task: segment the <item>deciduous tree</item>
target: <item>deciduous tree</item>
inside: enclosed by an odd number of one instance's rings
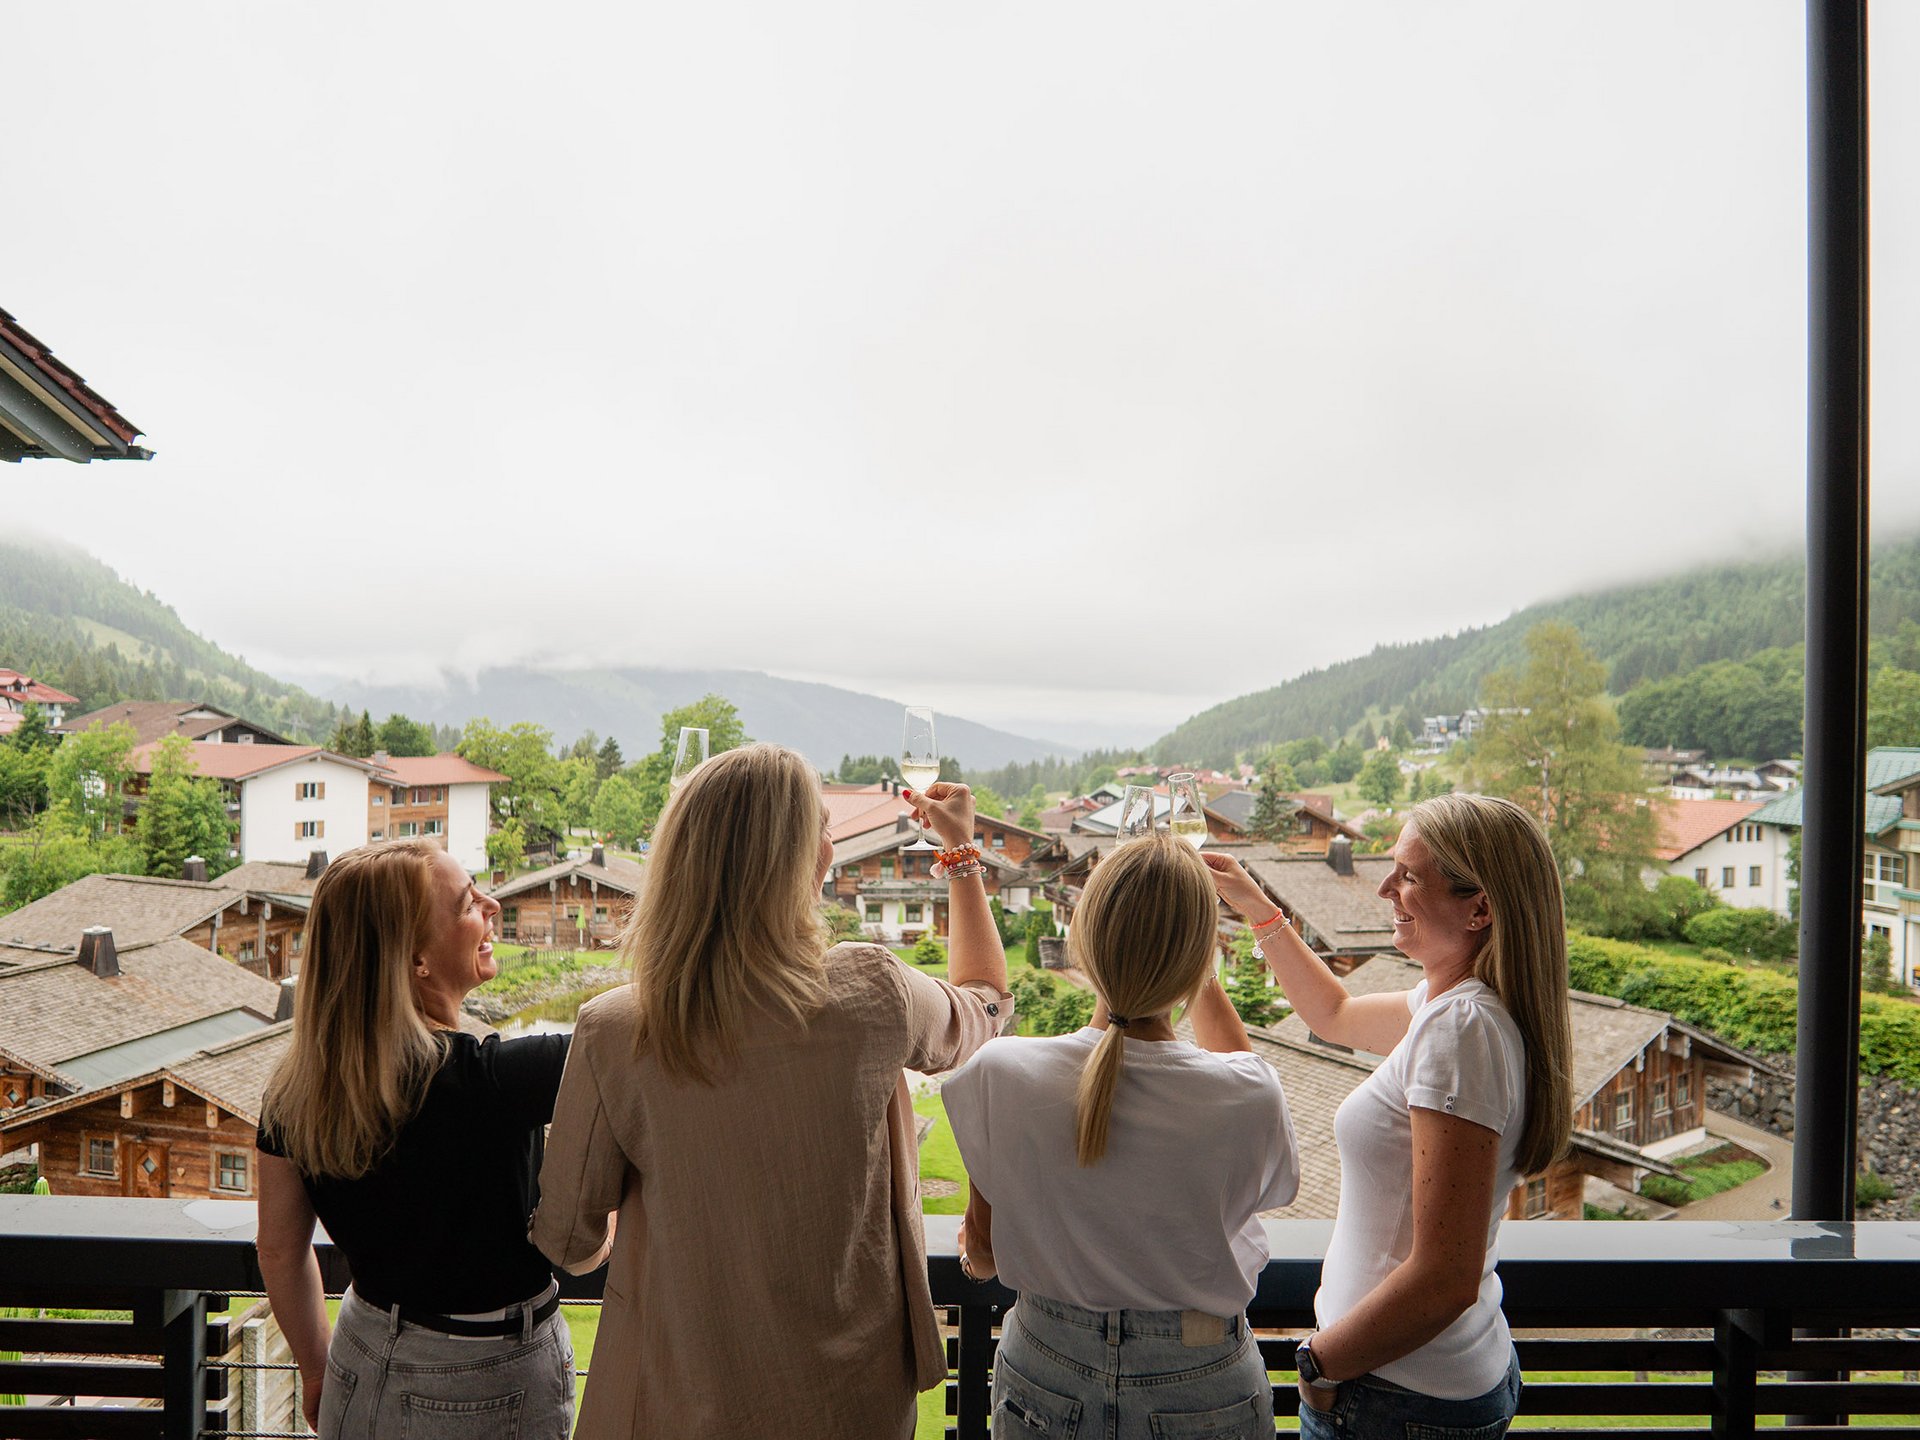
[[[1525,665],[1488,676],[1483,689],[1489,716],[1476,744],[1475,770],[1481,789],[1516,802],[1541,819],[1560,869],[1570,914],[1578,919],[1586,906],[1603,907],[1627,885],[1643,891],[1641,872],[1651,865],[1658,824],[1647,795],[1638,753],[1619,742],[1619,724],[1604,697],[1606,668],[1589,653],[1573,626],[1548,621],[1527,632]]]

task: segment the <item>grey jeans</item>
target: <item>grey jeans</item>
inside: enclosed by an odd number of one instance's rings
[[[342,1302],[329,1348],[319,1416],[321,1440],[506,1440],[565,1440],[572,1428],[575,1388],[571,1337],[562,1311],[535,1325],[529,1304],[520,1335],[497,1338],[456,1337],[401,1322],[397,1317],[365,1302],[349,1289]]]

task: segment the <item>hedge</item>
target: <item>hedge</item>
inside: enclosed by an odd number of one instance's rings
[[[1574,932],[1568,936],[1570,982],[1575,989],[1612,996],[1632,1004],[1665,1011],[1747,1049],[1773,1053],[1792,1052],[1796,1042],[1797,982],[1790,976],[1671,956],[1626,942],[1607,940]],[[1920,1004],[1865,993],[1861,998],[1860,1068],[1863,1075],[1887,1075],[1910,1084],[1920,1083]]]

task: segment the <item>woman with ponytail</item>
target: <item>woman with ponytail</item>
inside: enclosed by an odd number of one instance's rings
[[[1225,1439],[1273,1435],[1271,1386],[1244,1314],[1269,1251],[1258,1213],[1290,1203],[1299,1185],[1293,1130],[1278,1078],[1250,1049],[1246,1030],[1215,977],[1216,905],[1211,874],[1187,843],[1162,833],[1118,845],[1096,865],[1075,915],[1067,947],[1099,998],[1091,1025],[1069,1036],[994,1039],[948,1080],[942,1095],[969,1173],[969,1199],[961,1235],[962,1267],[976,1279],[996,1275],[1021,1296],[1005,1322],[994,1370],[993,1430],[997,1437],[1090,1434],[1129,1440],[1200,1434]],[[1195,1042],[1176,1037],[1173,1012],[1184,1005]]]
[[[1251,877],[1225,854],[1208,857],[1221,897],[1250,921],[1261,949],[1297,1013],[1321,1039],[1386,1057],[1335,1112],[1342,1195],[1315,1305],[1319,1330],[1298,1348],[1301,1433],[1310,1440],[1373,1434],[1494,1437],[1504,1433],[1518,1405],[1520,1370],[1500,1306],[1501,1286],[1495,1270],[1501,1221],[1516,1183],[1547,1168],[1566,1150],[1572,1125],[1568,972],[1561,888],[1554,858],[1538,823],[1517,805],[1484,795],[1447,795],[1414,806],[1393,849],[1394,865],[1377,892],[1392,905],[1394,945],[1422,967],[1423,979],[1408,993],[1353,996],[1303,942]]]

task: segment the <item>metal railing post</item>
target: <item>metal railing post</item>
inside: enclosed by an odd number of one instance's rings
[[[1866,611],[1868,552],[1867,431],[1868,232],[1866,0],[1808,0],[1809,407],[1808,412],[1806,693],[1801,888],[1801,921],[1792,1216],[1801,1220],[1852,1220],[1859,1027],[1859,971],[1864,813]]]
[[[163,1432],[167,1440],[200,1440],[206,1429],[207,1347],[207,1295],[203,1290],[169,1290],[162,1292],[161,1303],[163,1380],[162,1387]]]

